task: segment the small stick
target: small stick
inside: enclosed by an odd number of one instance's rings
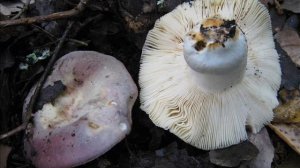
[[[78,44],[82,46],[86,46],[90,45],[86,42],[75,39],[70,38],[68,39],[67,40],[67,41]]]
[[[6,133],[0,135],[0,140],[7,138],[27,128],[26,127],[27,124],[25,122],[23,123],[19,126],[16,128],[15,128],[12,130]]]
[[[8,20],[0,21],[0,28],[3,27],[20,25],[29,24],[40,23],[40,22],[56,20],[69,18],[77,15],[85,9],[86,5],[89,1],[90,0],[80,0],[80,1],[76,7],[70,10],[62,12],[53,13],[48,15],[42,16],[38,16],[26,18],[24,18],[13,20]]]
[[[45,34],[50,38],[53,40],[54,40],[58,39],[52,34],[46,30],[45,30],[39,26],[38,25],[32,24],[31,26],[35,28],[41,32]]]
[[[29,104],[27,108],[27,112],[26,113],[25,120],[22,125],[21,125],[14,129],[4,134],[0,135],[0,140],[1,140],[8,137],[13,135],[25,129],[26,129],[27,126],[32,116],[33,111],[35,103],[39,95],[39,93],[46,79],[58,56],[58,54],[62,47],[65,41],[68,34],[74,23],[74,21],[71,21],[68,25],[56,48],[55,49],[53,54],[43,74],[39,80],[36,86],[36,88],[29,102]]]
[[[54,43],[58,42],[59,40],[59,38],[58,38],[46,30],[45,30],[42,28],[38,26],[33,24],[32,26],[48,36],[50,38],[51,38],[52,41],[51,44]],[[67,38],[66,40],[70,42],[76,43],[83,46],[88,46],[88,43],[83,41],[77,40],[78,39]]]

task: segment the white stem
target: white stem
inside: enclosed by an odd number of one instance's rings
[[[244,75],[246,67],[247,59],[247,45],[245,37],[241,31],[237,31],[237,38],[227,40],[224,47],[220,46],[221,47],[212,48],[206,47],[199,51],[195,50],[194,44],[196,42],[187,36],[184,42],[184,56],[186,61],[189,66],[191,71],[192,77],[199,85],[199,87],[205,91],[220,91],[224,90],[233,86],[241,81]]]

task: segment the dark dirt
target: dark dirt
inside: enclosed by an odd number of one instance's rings
[[[165,0],[164,6],[156,6],[156,0],[125,0],[121,1],[115,0],[108,1],[104,0],[98,0],[91,3],[86,11],[78,17],[73,18],[76,22],[69,37],[87,43],[88,47],[72,40],[66,43],[59,55],[61,56],[71,51],[80,50],[93,50],[114,56],[124,64],[136,83],[138,83],[139,64],[142,47],[147,33],[153,25],[156,19],[168,12],[181,3],[188,0]],[[33,25],[0,28],[0,131],[0,135],[16,127],[22,123],[22,103],[30,89],[41,75],[47,63],[48,59],[40,61],[32,65],[25,71],[19,69],[19,64],[25,61],[25,56],[31,53],[36,49],[42,49],[49,48],[52,53],[57,44],[57,38],[61,36],[67,24],[66,20]],[[137,101],[132,111],[133,123],[130,135],[104,155],[80,167],[85,168],[92,168],[96,167],[103,168],[145,168],[149,167],[158,168],[215,168],[219,167],[209,162],[209,153],[195,148],[185,143],[169,132],[155,126],[144,112],[139,109],[139,101]],[[277,45],[283,71],[283,77],[282,88],[293,89],[299,87],[300,81],[300,70],[291,61],[285,52]],[[22,132],[0,142],[14,147],[8,158],[7,163],[9,168],[34,167],[23,157],[22,138]],[[275,149],[275,156],[272,167],[278,167],[287,161],[292,162],[300,157],[270,130],[268,130]],[[274,31],[283,27],[286,23],[291,24],[299,33],[299,15],[286,11],[279,16],[274,5],[269,5]],[[46,8],[41,9],[32,7],[26,15],[28,16],[70,9],[77,4],[77,0],[57,1]],[[42,32],[40,28],[49,31],[52,35]]]

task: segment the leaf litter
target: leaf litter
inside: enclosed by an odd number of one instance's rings
[[[275,38],[278,42],[284,51],[286,51],[288,55],[295,64],[299,67],[300,65],[300,38],[297,32],[292,28],[288,26],[285,26],[283,29],[278,32],[275,36]]]

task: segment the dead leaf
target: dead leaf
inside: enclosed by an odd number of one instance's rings
[[[300,38],[297,32],[293,29],[287,26],[284,27],[284,28],[275,35],[275,38],[283,49],[285,51],[286,51],[289,56],[294,63],[299,67],[300,67]]]
[[[244,163],[238,168],[246,168],[244,167],[251,168],[271,168],[271,166],[274,156],[274,148],[268,133],[266,128],[263,128],[260,132],[256,134],[252,133],[249,135],[248,135],[250,143],[251,142],[258,148],[259,152],[256,158],[246,163]]]
[[[279,95],[283,102],[284,103],[274,109],[274,118],[273,122],[278,123],[300,123],[300,92],[299,90],[295,90],[289,91],[284,89],[279,92]]]
[[[11,147],[5,145],[1,145],[0,143],[0,168],[6,168],[6,164],[7,158],[11,150]]]
[[[293,149],[299,154],[300,154],[300,91],[297,89],[289,91],[289,90],[284,89],[279,92],[279,96],[282,102],[282,105],[278,106],[274,111],[274,119],[270,125],[268,126],[282,139]]]
[[[300,97],[300,90],[296,89],[292,90],[283,89],[279,91],[279,96],[280,100],[284,103],[286,103],[293,100],[294,99]]]
[[[300,69],[296,67],[296,66],[287,54],[280,46],[276,40],[275,45],[276,49],[280,57],[280,64],[282,72],[282,76],[281,85],[282,87],[288,90],[292,90],[298,88],[299,88],[300,82]]]
[[[283,4],[281,6],[282,8],[293,12],[296,13],[300,13],[300,1],[298,0],[284,0]]]
[[[258,150],[255,145],[248,141],[245,141],[241,143],[236,145],[233,145],[229,147],[222,149],[213,150],[209,152],[210,163],[211,162],[219,166],[231,167],[235,167],[239,165],[240,165],[241,162],[245,161],[249,161],[253,159],[257,156],[259,151]]]
[[[3,15],[8,16],[14,13],[15,13],[19,12],[22,8],[23,7],[23,3],[22,2],[18,2],[19,1],[15,2],[4,2],[0,3],[0,13]]]
[[[300,123],[292,124],[279,124],[275,123],[277,124],[269,124],[269,127],[283,140],[294,150],[299,154],[300,154]]]

